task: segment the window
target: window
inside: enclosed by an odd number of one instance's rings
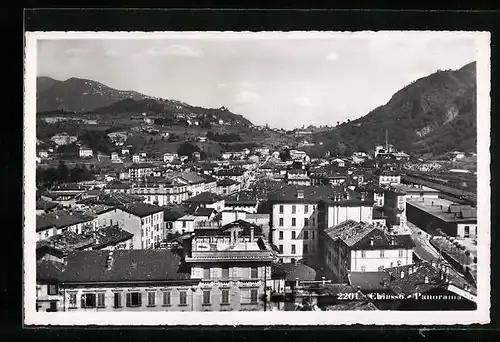
[[[250,275],[251,279],[255,279],[258,278],[258,268],[256,267],[251,267],[251,270]]]
[[[283,226],[284,225],[283,222],[283,218],[279,218],[279,226]]]
[[[384,250],[381,250],[380,253],[380,257],[383,258],[384,258]]]
[[[361,258],[365,258],[366,256],[366,252],[367,251],[363,250],[361,252]]]
[[[154,292],[148,292],[148,306],[155,306],[156,304],[155,305],[156,293]]]
[[[210,300],[211,298],[211,291],[209,290],[204,290],[203,293],[203,305],[208,305],[212,302]]]
[[[179,305],[187,305],[187,292],[185,291],[181,291],[180,290]]]
[[[285,206],[281,205],[279,207],[279,213],[282,214],[284,213],[284,207]]]
[[[222,289],[221,298],[221,304],[229,304],[229,289]]]
[[[76,307],[76,294],[69,294],[69,306],[72,307]]]
[[[296,239],[296,232],[294,231],[291,232],[292,239]]]
[[[225,279],[229,279],[229,267],[226,267],[222,268],[222,278]]]
[[[309,239],[309,232],[308,231],[304,231],[304,239],[307,239],[305,240]]]
[[[308,245],[306,244],[304,244],[303,249],[304,254],[307,254],[308,252]]]
[[[296,212],[296,205],[292,205],[292,214],[295,214]]]
[[[115,293],[114,294],[114,308],[118,308],[122,307],[122,304],[121,293],[117,292]]]
[[[279,248],[279,254],[283,254],[283,245],[279,245],[278,250]]]
[[[296,218],[292,218],[292,226],[296,226]]]
[[[312,240],[316,239],[315,238],[315,233],[316,232],[312,231]]]
[[[182,221],[182,228],[186,228],[186,221]]]
[[[403,257],[404,253],[404,250],[399,250],[398,252],[398,256],[401,257]]]
[[[95,308],[96,306],[96,295],[92,293],[87,293],[82,296],[82,308]]]
[[[309,218],[304,218],[304,226],[307,226],[305,227],[309,226]]]
[[[203,279],[210,279],[210,268],[206,267],[203,270]]]
[[[256,289],[251,289],[250,292],[250,302],[253,303],[257,303],[258,299],[258,290]]]
[[[283,240],[283,231],[279,231],[279,240]]]
[[[130,292],[132,293],[127,293],[127,307],[140,307],[142,304],[142,297],[140,292]]]
[[[98,293],[97,300],[97,306],[101,308],[104,308],[105,306],[105,293]]]
[[[169,291],[164,291],[163,294],[163,304],[164,306],[168,306],[171,305],[171,292]]]
[[[361,272],[365,272],[366,270],[366,266],[361,266]]]
[[[291,246],[291,254],[295,254],[296,252],[296,247],[293,243]]]
[[[57,285],[55,284],[49,284],[47,287],[47,294],[50,295],[57,295],[58,291],[57,290]]]
[[[314,227],[315,223],[315,219],[313,216],[312,220],[312,224]]]
[[[304,205],[304,212],[306,215],[309,211],[309,205]]]

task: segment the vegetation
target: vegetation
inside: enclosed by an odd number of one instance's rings
[[[109,138],[106,132],[107,131],[87,130],[80,137],[80,139],[83,143],[94,151],[98,151],[107,154],[109,154],[113,147]]]
[[[94,175],[90,170],[83,166],[79,165],[69,169],[62,160],[60,161],[57,167],[52,167],[44,169],[39,167],[36,170],[36,181],[38,185],[42,187],[49,188],[62,183],[69,182],[78,182],[91,180],[95,179]]]
[[[233,133],[222,133],[220,134],[209,131],[207,134],[207,139],[209,139],[216,142],[229,143],[238,142],[242,141],[241,137],[237,134]]]

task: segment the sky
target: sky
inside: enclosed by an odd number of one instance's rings
[[[50,39],[37,40],[37,75],[63,80],[73,77],[91,79],[121,90],[133,90],[152,96],[182,101],[192,105],[214,108],[224,106],[235,113],[243,115],[255,124],[288,129],[311,125],[331,125],[368,114],[373,109],[388,102],[393,94],[411,82],[441,69],[457,69],[477,59],[475,36],[432,32],[427,33],[393,32],[374,32],[368,34],[326,33],[307,36],[282,33],[267,36],[263,34],[204,35],[200,33],[184,37],[180,34],[170,37],[155,39]]]

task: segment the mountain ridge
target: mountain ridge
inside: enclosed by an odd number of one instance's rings
[[[330,132],[320,134],[317,139],[328,139],[331,149],[370,150],[385,140],[385,131],[388,131],[390,141],[396,148],[410,152],[422,154],[440,154],[450,150],[458,149],[467,152],[472,152],[476,150],[476,62],[472,62],[456,70],[440,70],[412,82],[395,93],[387,103],[374,109],[364,116],[340,125]]]

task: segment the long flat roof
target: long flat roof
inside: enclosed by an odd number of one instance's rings
[[[418,199],[408,199],[407,202],[408,203],[438,218],[446,222],[457,222],[455,223],[466,222],[477,221],[477,218],[458,218],[452,213],[448,213],[449,206],[457,204],[447,199],[437,198],[420,198]]]

